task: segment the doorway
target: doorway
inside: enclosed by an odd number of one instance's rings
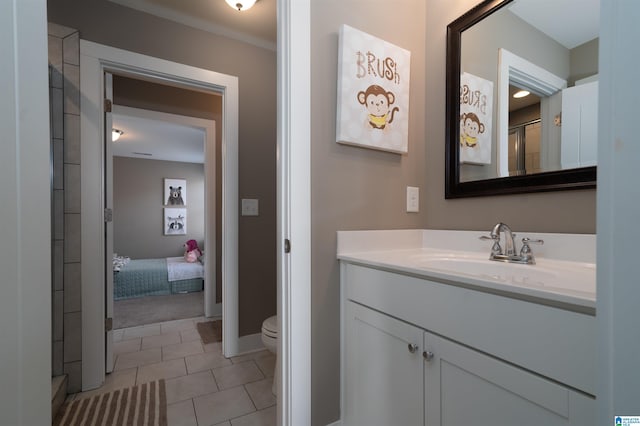
[[[106,126],[103,112],[104,72],[130,76],[177,86],[219,93],[223,95],[222,108],[223,113],[221,142],[223,151],[222,166],[222,248],[223,327],[224,355],[230,357],[238,353],[237,228],[237,204],[228,200],[237,200],[238,81],[235,77],[174,63],[88,42],[81,40],[81,66],[83,70],[81,81],[81,90],[83,97],[81,120],[81,137],[83,141],[82,162],[82,204],[83,218],[81,226],[83,251],[87,253],[97,253],[99,256],[85,256],[82,267],[83,291],[82,295],[83,315],[82,339],[83,353],[83,389],[91,389],[99,386],[104,380],[106,340],[104,336],[105,300],[104,284],[105,270],[105,242],[103,214],[105,207],[104,187],[100,175],[94,172],[102,169],[105,159],[104,141],[102,129]],[[211,247],[205,246],[205,252],[213,252]]]
[[[105,179],[106,184],[113,186],[113,243],[114,263],[123,263],[113,275],[116,284],[114,293],[113,330],[157,322],[203,316],[211,317],[222,314],[220,275],[221,241],[219,237],[221,225],[221,201],[217,196],[222,188],[219,173],[219,150],[215,140],[219,132],[214,123],[221,118],[221,97],[197,92],[179,93],[194,104],[198,101],[202,103],[202,115],[208,119],[162,112],[168,110],[181,113],[171,101],[166,104],[145,104],[145,90],[160,92],[166,87],[131,79],[114,76],[114,104],[112,110],[112,128],[124,133],[112,143],[113,173]],[[183,218],[180,229],[164,228],[168,212],[181,211]],[[189,262],[183,262],[184,244],[191,239],[196,246],[198,257]],[[180,197],[169,205],[164,193],[174,180],[180,184],[175,185]],[[205,243],[210,239],[214,241],[212,252],[206,254]],[[111,253],[107,253],[107,271],[111,262]],[[174,96],[161,96],[160,99],[174,100]],[[188,95],[197,93],[196,99],[190,99]],[[134,105],[149,108],[144,109],[123,105]]]

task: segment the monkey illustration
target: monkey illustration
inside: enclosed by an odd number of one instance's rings
[[[460,144],[467,147],[476,148],[478,135],[485,131],[485,127],[483,123],[481,123],[479,117],[474,113],[469,112],[460,116]]]
[[[384,129],[386,125],[392,122],[394,118],[395,112],[399,111],[398,107],[391,108],[391,104],[395,103],[395,96],[392,92],[388,91],[377,85],[371,85],[365,91],[361,91],[357,94],[357,98],[360,104],[364,105],[368,112],[368,123],[375,129]]]

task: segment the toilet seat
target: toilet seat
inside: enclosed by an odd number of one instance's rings
[[[263,334],[269,337],[277,338],[278,334],[277,316],[273,316],[268,318],[263,322],[262,326],[262,330]]]

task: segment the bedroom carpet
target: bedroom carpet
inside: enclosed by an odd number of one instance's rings
[[[190,293],[155,296],[148,296],[137,298],[114,301],[113,329],[118,329],[122,328],[180,319],[199,317],[204,315],[204,291]]]

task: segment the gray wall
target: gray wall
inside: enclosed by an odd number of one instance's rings
[[[312,165],[312,425],[329,424],[339,418],[339,269],[335,256],[335,230],[417,228],[474,230],[487,231],[498,221],[503,221],[520,230],[548,232],[595,233],[595,190],[589,190],[451,200],[444,200],[445,93],[446,25],[477,4],[477,0],[452,1],[448,0],[403,0],[394,3],[394,11],[390,14],[387,7],[364,7],[361,0],[312,1],[311,53],[312,61],[312,119],[311,123]],[[336,93],[338,33],[341,23],[347,23],[412,51],[411,88],[411,114],[409,126],[409,154],[401,156],[335,144]],[[404,213],[406,185],[420,186],[420,214]]]
[[[598,73],[599,43],[599,39],[597,38],[592,40],[574,48],[570,51],[571,71],[571,75],[568,82],[569,86],[574,85],[575,81]]]
[[[113,157],[114,252],[134,259],[182,256],[184,252],[183,244],[190,239],[195,239],[200,247],[204,249],[204,164],[199,164],[120,157]],[[186,179],[187,192],[187,235],[163,235],[164,202],[164,178]]]
[[[425,91],[425,63],[436,59],[425,56],[425,4],[423,0],[404,0],[393,2],[393,13],[389,13],[388,3],[383,7],[362,7],[367,3],[360,0],[312,1],[311,54],[311,103],[312,255],[312,425],[325,425],[339,419],[340,344],[339,271],[336,255],[336,230],[359,229],[419,228],[426,224],[429,207],[425,197],[426,186],[432,184],[427,179],[424,109],[426,97],[432,95]],[[338,40],[339,29],[343,23],[369,33],[411,51],[411,84],[408,155],[401,155],[342,145],[335,143]],[[420,186],[420,213],[406,213],[406,186]]]
[[[239,80],[239,198],[258,198],[260,202],[260,217],[239,217],[239,332],[241,336],[260,332],[262,320],[276,313],[276,64],[275,52],[192,28],[115,4],[106,0],[48,0],[48,21],[78,28],[81,38],[114,47],[236,76]]]

